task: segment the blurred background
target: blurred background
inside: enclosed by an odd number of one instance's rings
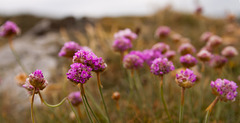
[[[25,67],[31,72],[41,68],[50,85],[43,92],[43,96],[50,104],[56,104],[73,91],[77,91],[77,87],[67,80],[66,75],[72,60],[57,56],[62,46],[68,41],[75,41],[81,45],[90,47],[96,55],[102,57],[108,65],[108,69],[100,75],[104,87],[103,91],[110,114],[111,120],[120,123],[124,121],[131,123],[134,122],[168,122],[167,117],[161,104],[159,99],[158,86],[153,86],[152,82],[157,85],[159,78],[152,76],[147,66],[138,70],[139,78],[144,87],[142,94],[145,94],[145,102],[144,106],[145,110],[141,110],[133,103],[132,105],[128,104],[128,99],[129,87],[126,74],[123,69],[120,58],[120,54],[116,53],[112,50],[113,35],[120,30],[129,28],[134,32],[138,32],[138,39],[134,43],[133,50],[140,50],[149,49],[156,43],[161,41],[154,36],[156,28],[164,25],[171,28],[172,32],[181,35],[183,42],[190,42],[195,46],[198,52],[205,44],[199,40],[202,33],[209,31],[223,38],[223,43],[215,53],[219,53],[226,46],[231,45],[236,47],[239,53],[239,49],[240,30],[239,26],[240,4],[239,0],[2,0],[0,6],[0,25],[9,20],[14,22],[21,28],[21,35],[14,38],[13,45]],[[0,38],[0,123],[30,123],[30,100],[29,95],[26,90],[18,86],[20,80],[18,75],[23,72],[13,56],[9,47],[7,39]],[[239,82],[238,77],[240,73],[240,58],[236,57],[228,64],[223,68],[221,77],[215,70],[209,67],[201,74],[202,78],[197,86],[192,89],[190,95],[187,91],[186,99],[185,120],[194,123],[202,122],[205,114],[204,110],[212,101],[215,97],[211,92],[209,84],[211,80],[215,80],[219,77]],[[35,103],[35,114],[37,123],[75,122],[76,120],[67,104],[55,109],[48,108],[40,102],[39,96],[36,96]],[[178,115],[180,96],[175,95],[180,93],[180,89],[174,81],[175,72],[166,76],[166,90],[165,96],[171,113],[174,120],[178,121]],[[236,123],[240,122],[239,113],[240,104],[239,95],[234,103],[222,103],[222,109],[217,110],[218,114],[212,117],[211,121],[216,122]],[[102,122],[105,122],[98,108],[94,106],[94,103],[101,105],[96,82],[96,75],[87,82],[86,87],[93,98],[90,102]],[[119,113],[115,106],[116,102],[110,98],[114,91],[119,91],[121,94],[120,106],[122,110],[120,114],[125,115],[119,119]],[[175,42],[170,38],[166,38],[165,42],[170,45],[172,50],[176,50],[180,44]],[[177,69],[182,67],[179,61],[180,54],[177,54],[173,61],[176,68]],[[89,122],[84,112],[84,108],[81,104],[80,108],[83,114],[83,122]],[[197,13],[198,7],[202,8],[201,14]],[[200,71],[200,62],[195,70]],[[200,98],[201,96],[204,101],[200,106]]]

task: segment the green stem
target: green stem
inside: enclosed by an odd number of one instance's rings
[[[8,37],[10,38],[8,39],[9,41],[8,40],[9,44],[10,48],[13,54],[16,59],[17,62],[25,73],[28,74],[29,74],[23,64],[22,64],[20,59],[18,55],[13,46],[12,39],[12,37]]]
[[[100,122],[96,115],[89,104],[87,99],[86,95],[84,95],[85,101],[88,107],[93,115],[95,120],[99,123],[100,123]]]
[[[184,94],[185,88],[182,88],[181,93],[181,101],[180,108],[179,119],[179,123],[183,123],[183,119],[184,105]]]
[[[139,99],[141,104],[142,104],[142,99],[140,94],[140,90],[139,86],[138,86],[135,78],[134,73],[135,72],[133,68],[131,71],[131,77],[133,81],[137,94],[137,95]]]
[[[85,87],[85,91],[86,93],[85,94],[90,100],[98,110],[105,119],[107,120],[107,118],[104,113],[100,106],[98,105],[94,99],[94,97],[90,94],[92,93],[89,93],[86,89]]]
[[[69,99],[67,99],[68,102],[70,106],[72,111],[73,111],[75,116],[76,116],[78,123],[81,123],[79,116],[78,116],[76,111],[71,103]]]
[[[102,85],[100,79],[100,74],[101,73],[97,72],[97,76],[98,86],[101,97],[104,107],[108,120],[109,123],[110,123],[110,119],[107,108],[105,102],[102,92]]]
[[[219,99],[219,96],[217,96],[213,102],[208,106],[206,110],[208,112],[206,114],[204,123],[208,123],[208,119],[211,112],[213,108],[217,103]]]
[[[79,87],[81,94],[84,105],[86,113],[88,117],[91,122],[92,123],[93,123],[93,121],[89,113],[87,103],[86,105],[85,98],[84,94],[85,96],[85,94],[83,86],[83,84],[79,84]]]
[[[210,113],[208,110],[205,117],[205,119],[204,123],[208,123],[208,120]]]
[[[161,76],[160,86],[161,98],[162,102],[164,106],[165,112],[166,112],[170,122],[173,123],[172,119],[167,108],[166,103],[164,98],[163,89],[163,76]]]
[[[41,100],[46,106],[53,108],[61,106],[67,99],[67,97],[64,98],[60,103],[53,105],[47,103],[42,97],[41,93],[40,92],[38,93]]]
[[[35,89],[35,87],[32,94],[31,105],[31,115],[32,123],[35,123],[34,116],[33,105],[34,101]]]

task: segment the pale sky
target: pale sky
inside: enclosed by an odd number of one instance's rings
[[[45,16],[57,18],[60,18],[68,16],[83,17],[83,16],[98,17],[110,16],[135,15],[145,15],[153,13],[160,8],[162,8],[168,4],[171,3],[174,9],[178,11],[192,12],[196,6],[196,0],[2,0],[0,6],[0,14],[6,15],[10,15],[26,13],[35,14],[41,16]],[[210,16],[218,17],[226,15],[227,10],[228,11],[235,14],[240,14],[240,0],[198,0],[200,4],[204,7],[204,14]]]

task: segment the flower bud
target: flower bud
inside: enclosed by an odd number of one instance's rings
[[[120,98],[120,93],[116,91],[116,93],[115,91],[112,95],[112,99],[118,101]]]

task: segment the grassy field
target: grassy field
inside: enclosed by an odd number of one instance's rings
[[[169,37],[161,39],[154,37],[156,28],[163,25],[168,26],[172,29],[172,32],[181,34],[184,38],[188,38],[198,51],[206,44],[200,41],[200,37],[203,32],[209,31],[223,38],[223,43],[214,53],[219,54],[225,46],[232,45],[240,52],[239,45],[240,29],[237,22],[229,22],[225,19],[215,19],[189,14],[174,12],[167,8],[158,12],[153,15],[142,17],[122,17],[112,18],[90,19],[85,22],[83,19],[76,21],[75,25],[71,26],[59,26],[53,30],[59,32],[65,41],[73,40],[77,42],[82,46],[89,46],[97,56],[102,56],[108,66],[106,70],[101,75],[101,79],[103,86],[103,93],[112,123],[133,122],[164,123],[169,121],[160,98],[160,89],[159,84],[160,78],[152,74],[147,65],[135,72],[136,81],[142,85],[139,98],[136,91],[131,96],[129,85],[129,71],[123,68],[119,53],[113,51],[112,47],[113,37],[114,33],[122,29],[129,28],[140,32],[138,38],[134,41],[132,50],[139,50],[150,49],[156,42],[164,42],[170,45],[170,49],[177,51],[178,47],[182,42],[175,42]],[[212,93],[210,83],[218,78],[224,78],[239,83],[238,76],[240,73],[239,57],[237,56],[229,61],[221,70],[217,70],[205,64],[205,70],[201,71],[202,65],[200,61],[193,69],[197,71],[201,76],[196,85],[190,89],[186,89],[185,94],[184,122],[189,123],[202,123],[206,114],[205,110],[209,104],[213,101],[215,97]],[[51,78],[50,83],[43,94],[46,101],[52,104],[56,104],[60,101],[72,91],[78,91],[77,87],[67,80],[66,73],[71,63],[69,59],[62,58],[61,65]],[[181,88],[176,84],[175,79],[176,71],[183,68],[179,61],[180,54],[177,53],[173,61],[176,70],[164,76],[164,96],[170,113],[174,122],[178,122],[180,99],[181,101]],[[49,108],[44,105],[34,107],[36,123],[50,123],[55,122],[60,123],[77,122],[71,111],[70,106],[66,103],[58,108]],[[240,122],[240,106],[239,97],[238,95],[235,102],[220,102],[214,108],[209,122],[226,123],[236,123]],[[24,123],[31,122],[30,113],[30,106],[17,113],[19,115],[13,115],[11,105],[6,108],[7,98],[5,93],[0,93],[1,99],[0,103],[1,109],[1,122]],[[96,74],[85,84],[90,104],[101,121],[106,122],[102,103],[98,92]],[[116,91],[120,92],[121,96],[119,101],[120,111],[116,106],[116,101],[111,99],[112,93]],[[89,122],[84,110],[84,106],[80,105],[80,109],[82,113],[81,118],[82,122]],[[229,32],[229,28],[233,29]],[[19,23],[20,28],[22,23]]]

